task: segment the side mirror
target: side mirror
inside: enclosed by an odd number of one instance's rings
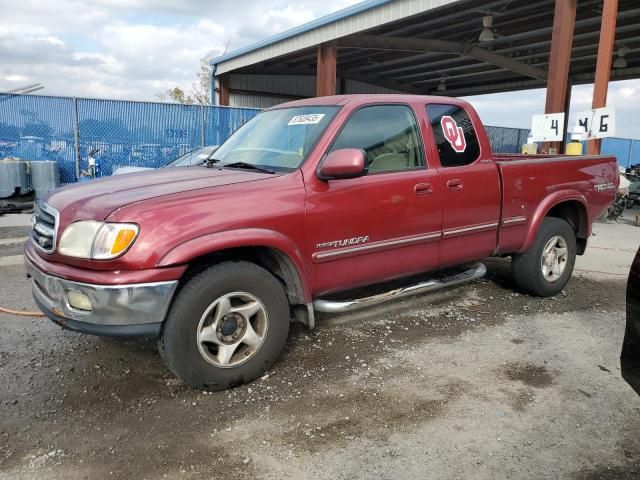
[[[318,173],[319,178],[323,180],[356,178],[365,174],[365,154],[361,149],[348,148],[333,151],[328,154],[321,164]]]

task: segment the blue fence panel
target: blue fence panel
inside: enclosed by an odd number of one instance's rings
[[[51,160],[58,161],[61,175],[61,181],[65,183],[75,181],[74,143],[73,134],[72,99],[68,98],[27,95],[0,94],[0,158],[9,157],[16,157],[26,160]]]
[[[227,138],[241,126],[256,115],[261,110],[246,108],[234,108],[213,106],[204,107],[205,128],[204,135],[206,145],[219,145],[224,142]]]
[[[12,156],[27,160],[58,160],[62,184],[76,182],[76,156],[74,134],[74,124],[78,133],[79,168],[82,173],[88,171],[88,153],[93,151],[98,164],[97,176],[109,176],[119,166],[159,167],[200,146],[223,143],[233,132],[257,113],[259,109],[217,107],[147,102],[139,102],[80,98],[76,100],[77,119],[74,118],[74,98],[28,95],[0,94],[0,158]]]
[[[78,119],[81,166],[81,170],[88,170],[88,152],[98,150],[94,155],[99,167],[99,176],[110,176],[114,169],[121,166],[153,167],[157,168],[201,145],[202,120],[199,106],[89,99],[78,99]]]
[[[31,95],[0,94],[0,157],[16,157],[28,160],[55,160],[59,164],[62,183],[76,182],[76,158],[74,134],[74,124],[77,128],[80,170],[88,171],[88,153],[93,149],[98,163],[98,176],[108,176],[119,166],[159,167],[200,146],[221,144],[236,130],[258,113],[259,109],[91,99],[77,99],[77,125],[74,118],[74,98]],[[487,126],[487,131],[493,151],[501,153],[516,153],[527,140],[529,129]],[[621,166],[640,164],[640,140],[609,138],[603,141],[602,152],[616,155]]]
[[[632,140],[632,145],[630,153],[629,164],[632,165],[640,165],[640,140]]]
[[[526,143],[529,131],[528,129],[524,129],[504,127],[486,126],[487,134],[493,151],[497,153],[517,153],[521,151],[521,146]]]
[[[640,164],[640,141],[635,140],[611,137],[602,140],[601,149],[601,153],[604,154],[615,155],[620,166],[627,168],[633,165]]]

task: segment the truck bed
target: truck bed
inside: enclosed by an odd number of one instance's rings
[[[615,195],[619,180],[616,157],[599,155],[588,156],[543,155],[497,154],[494,157],[499,170],[502,186],[502,211],[498,253],[507,254],[524,251],[530,246],[531,232],[537,231],[537,225],[552,207],[570,209],[579,228],[578,239],[585,241],[591,233],[591,224],[607,209]]]

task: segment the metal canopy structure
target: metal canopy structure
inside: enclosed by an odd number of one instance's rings
[[[216,99],[222,104],[265,107],[291,99],[345,93],[385,93],[394,92],[454,96],[466,96],[547,87],[546,113],[568,111],[572,84],[596,83],[593,108],[605,106],[608,81],[640,78],[640,0],[369,0],[261,42],[213,60]]]
[[[550,56],[554,18],[554,0],[467,0],[447,2],[421,2],[397,0],[393,2],[369,2],[364,10],[345,13],[316,28],[287,35],[214,60],[218,73],[316,76],[319,43],[336,41],[337,79],[350,79],[402,92],[425,94],[442,94],[455,96],[501,92],[546,86]],[[603,0],[580,0],[577,5],[570,68],[572,84],[591,83],[594,79],[600,32]],[[611,80],[618,80],[640,77],[640,2],[636,0],[619,0],[615,40],[617,49],[623,49],[626,67],[612,69]],[[416,11],[416,3],[423,11],[386,22],[384,16],[395,17],[383,11],[379,11],[380,25],[358,30],[360,17],[375,10]],[[483,28],[483,17],[491,16],[490,30],[495,38],[488,41],[479,41]],[[317,41],[303,48],[296,48],[296,44],[305,45],[300,37],[314,33]],[[279,54],[259,60],[263,50],[280,50]],[[348,25],[341,28],[347,35],[341,35],[337,24],[340,20]],[[336,26],[332,32],[317,31],[332,25]],[[257,93],[267,93],[256,88]]]

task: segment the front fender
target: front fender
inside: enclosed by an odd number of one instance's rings
[[[276,249],[286,256],[295,268],[305,297],[305,302],[310,302],[312,298],[302,255],[296,244],[291,239],[280,233],[272,230],[256,228],[248,228],[225,231],[206,235],[192,239],[178,245],[165,254],[158,262],[157,267],[165,267],[186,264],[201,256],[233,248],[252,247],[267,247]]]
[[[587,212],[587,201],[584,195],[578,191],[574,190],[563,190],[555,192],[544,198],[542,202],[538,205],[528,224],[528,228],[523,245],[516,253],[523,253],[529,250],[535,241],[537,234],[542,222],[550,210],[558,204],[570,201],[576,201],[580,203]],[[586,232],[581,232],[588,237],[590,233],[591,227],[590,219],[587,218]]]

